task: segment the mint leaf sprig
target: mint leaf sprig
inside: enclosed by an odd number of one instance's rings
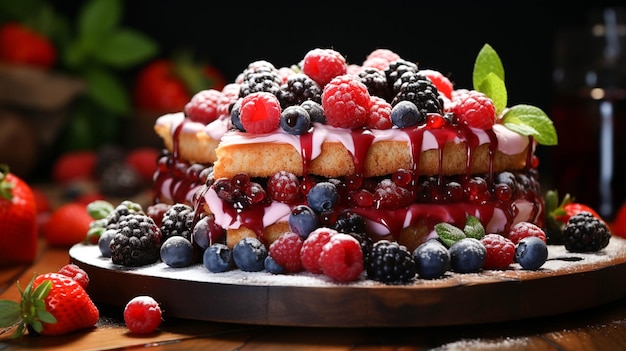
[[[486,235],[485,229],[476,216],[468,215],[463,229],[457,227],[449,223],[445,222],[438,223],[434,227],[435,231],[439,237],[448,248],[458,241],[465,238],[474,238],[479,240]]]
[[[485,44],[479,52],[476,58],[472,77],[474,89],[483,93],[493,100],[497,115],[501,115],[501,122],[507,128],[519,134],[529,136],[533,136],[538,143],[544,145],[556,145],[558,141],[556,130],[551,120],[544,111],[537,107],[523,104],[513,106],[507,109],[507,101],[508,97],[505,82],[505,77],[504,68],[498,54],[489,44]]]

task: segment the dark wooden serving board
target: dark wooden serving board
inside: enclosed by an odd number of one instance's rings
[[[434,280],[418,280],[408,285],[385,285],[364,279],[348,284],[335,284],[324,276],[305,273],[296,275],[274,275],[264,272],[246,273],[236,270],[223,273],[211,273],[200,264],[182,269],[171,268],[162,263],[132,269],[112,264],[111,260],[100,256],[98,246],[77,244],[69,250],[70,260],[84,269],[90,277],[89,294],[97,302],[122,307],[136,295],[150,295],[160,302],[166,316],[191,319],[249,324],[319,327],[371,327],[436,326],[487,323],[553,315],[597,306],[626,296],[626,240],[613,236],[608,247],[598,253],[580,254],[569,253],[561,246],[549,246],[549,260],[539,271],[527,271],[515,264],[508,270],[466,274],[448,273],[445,278]]]

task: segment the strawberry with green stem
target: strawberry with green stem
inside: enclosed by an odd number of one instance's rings
[[[3,332],[16,328],[13,337],[17,338],[22,336],[27,331],[43,335],[60,335],[95,326],[99,318],[99,311],[87,293],[77,281],[63,274],[57,273],[48,273],[35,276],[23,291],[18,281],[18,288],[22,297],[21,302],[6,300],[0,300],[0,328],[7,328]]]
[[[19,263],[29,263],[33,261],[37,253],[37,214],[35,198],[30,186],[20,178],[11,173],[7,165],[0,165],[0,243],[0,265]]]

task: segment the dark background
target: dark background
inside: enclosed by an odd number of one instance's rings
[[[436,69],[449,76],[456,88],[472,88],[472,72],[475,56],[486,42],[497,51],[504,65],[509,106],[524,104],[537,106],[552,116],[557,98],[553,77],[559,57],[570,66],[585,67],[588,57],[600,53],[601,48],[588,46],[574,35],[568,46],[577,48],[575,55],[558,50],[563,45],[561,34],[588,28],[591,16],[606,7],[617,6],[626,11],[623,1],[595,1],[574,5],[570,2],[526,1],[407,1],[389,0],[375,3],[330,1],[219,1],[125,1],[123,23],[155,39],[160,45],[159,56],[167,57],[177,51],[191,49],[197,58],[213,64],[231,81],[252,61],[263,59],[271,62],[277,67],[294,65],[312,48],[333,48],[346,56],[348,62],[360,64],[370,52],[377,48],[388,48],[423,68]],[[598,189],[598,153],[597,122],[581,108],[574,108],[557,120],[553,117],[559,136],[559,146],[539,146],[537,151],[540,161],[539,171],[546,190],[558,186],[561,194],[572,193],[582,202],[596,206]],[[626,136],[623,130],[617,130],[615,162],[617,166],[614,182],[616,207],[626,196]],[[71,15],[78,7],[75,1],[60,0],[54,4]],[[626,118],[625,98],[618,113],[622,129]]]

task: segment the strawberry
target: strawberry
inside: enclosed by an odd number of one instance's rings
[[[194,94],[202,90],[212,88],[220,91],[225,85],[226,80],[219,70],[207,64],[199,65],[192,64],[186,56],[173,59],[162,58],[150,62],[140,70],[133,87],[133,99],[136,108],[144,111],[160,113],[176,112],[183,111],[186,105]]]
[[[29,263],[33,261],[37,253],[37,215],[35,198],[29,185],[20,178],[11,173],[8,166],[0,164],[0,265],[12,263]]]
[[[144,181],[148,182],[152,181],[152,178],[157,168],[157,162],[160,152],[158,149],[150,147],[141,147],[129,151],[125,158],[125,162],[133,168],[140,176]]]
[[[96,152],[91,150],[83,150],[68,152],[60,155],[53,165],[52,172],[52,179],[57,183],[62,184],[66,184],[72,181],[79,180],[89,180],[94,178],[95,169],[98,157]]]
[[[0,61],[11,64],[28,66],[47,69],[53,66],[56,60],[56,49],[48,38],[21,24],[13,22],[8,22],[0,27]]]
[[[81,242],[85,240],[93,219],[89,214],[85,205],[72,202],[61,206],[54,211],[49,219],[44,225],[42,229],[42,233],[49,245],[54,246],[67,247]]]
[[[23,291],[17,282],[22,296],[20,304],[14,301],[4,300],[0,301],[0,328],[17,327],[13,337],[20,337],[28,329],[42,335],[60,335],[86,328],[93,327],[99,319],[99,311],[87,293],[80,284],[71,278],[59,273],[46,273],[33,278]]]
[[[546,231],[548,243],[553,244],[561,243],[563,230],[565,225],[572,216],[584,211],[589,212],[595,217],[599,219],[606,224],[603,218],[592,208],[588,205],[576,202],[574,197],[569,194],[566,194],[559,204],[559,200],[557,191],[548,191],[546,195]]]
[[[618,210],[613,221],[610,226],[612,234],[625,238],[626,238],[626,203],[623,203]]]

